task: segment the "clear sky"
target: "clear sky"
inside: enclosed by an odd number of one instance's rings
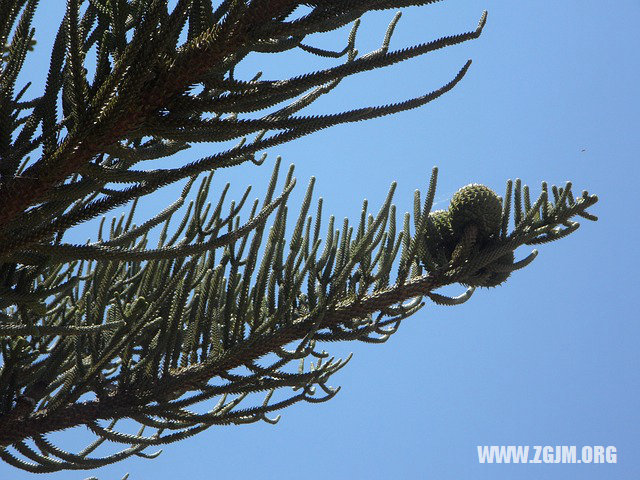
[[[541,247],[537,260],[497,289],[477,291],[468,303],[453,308],[429,304],[407,321],[385,345],[348,343],[323,347],[342,358],[352,351],[355,358],[329,382],[343,389],[332,401],[320,405],[298,404],[285,410],[279,423],[216,428],[170,446],[155,460],[134,458],[94,472],[64,472],[46,476],[54,480],[81,479],[94,475],[103,480],[120,478],[129,471],[132,479],[221,478],[248,479],[393,479],[640,479],[638,312],[638,156],[640,152],[638,77],[640,73],[639,34],[640,2],[621,0],[607,8],[595,1],[532,2],[458,0],[405,10],[390,46],[394,49],[473,29],[484,8],[490,13],[482,38],[381,70],[352,77],[308,109],[308,113],[332,112],[402,100],[431,91],[450,80],[469,57],[474,61],[466,77],[454,90],[423,108],[367,122],[336,127],[271,150],[263,167],[245,166],[216,174],[215,186],[231,181],[236,194],[254,184],[253,198],[263,191],[276,155],[282,155],[284,165],[295,162],[298,188],[289,205],[295,211],[310,175],[317,176],[316,193],[324,198],[325,213],[357,220],[364,197],[374,210],[381,204],[392,181],[399,182],[395,202],[400,213],[412,210],[413,190],[425,188],[432,165],[440,166],[436,208],[445,208],[452,194],[466,183],[481,182],[503,194],[506,179],[519,177],[537,193],[542,180],[561,185],[571,179],[577,192],[587,189],[601,198],[591,211],[601,218],[596,224],[584,220],[580,229],[568,238]],[[599,465],[487,465],[478,463],[477,445],[577,445],[615,445],[619,463]],[[33,80],[36,94],[48,65],[48,49],[64,9],[63,2],[42,2],[35,26],[38,45],[25,76]],[[250,58],[237,74],[246,78],[263,69],[265,79],[277,78],[336,63],[297,55],[273,59],[263,56]],[[378,47],[393,11],[364,16],[357,47],[363,54]],[[177,188],[167,188],[143,205],[136,218],[144,219],[174,200]],[[64,439],[63,448],[76,452],[90,438],[83,427],[53,439]],[[173,166],[217,151],[217,145],[199,145],[166,162]],[[348,29],[307,43],[341,49]],[[0,479],[22,480],[36,477],[0,464]],[[83,240],[96,237],[95,224],[80,227],[72,234]],[[530,251],[521,247],[516,257],[525,257]]]

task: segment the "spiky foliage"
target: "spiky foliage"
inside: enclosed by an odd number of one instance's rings
[[[509,183],[501,208],[499,231],[481,241],[474,221],[455,233],[447,215],[431,212],[437,182],[434,169],[424,200],[416,191],[413,222],[407,213],[399,229],[392,200],[395,183],[376,214],[370,214],[366,200],[358,224],[336,227],[332,216],[323,227],[322,200],[310,216],[314,181],[310,183],[288,240],[284,238],[289,218],[287,199],[296,182],[290,167],[278,194],[279,158],[263,200],[247,207],[248,189],[238,202],[226,203],[227,185],[213,206],[208,201],[214,170],[247,162],[262,163],[261,151],[336,124],[364,120],[424,105],[452,88],[468,70],[468,62],[451,82],[434,92],[401,103],[313,117],[296,114],[350,75],[388,65],[480,36],[486,16],[475,30],[397,51],[387,49],[399,15],[394,18],[379,49],[359,58],[355,46],[358,18],[367,11],[433,3],[429,1],[386,0],[315,2],[284,0],[222,1],[214,8],[209,0],[179,0],[172,12],[162,0],[68,0],[66,14],[55,39],[44,93],[23,101],[28,85],[16,91],[16,81],[35,36],[30,26],[37,0],[0,1],[0,45],[7,45],[0,66],[0,350],[0,458],[14,466],[35,473],[96,468],[133,455],[148,456],[144,448],[174,442],[216,425],[277,421],[267,415],[298,402],[323,402],[337,394],[327,380],[346,363],[317,348],[319,342],[349,340],[382,343],[395,333],[401,321],[422,308],[424,296],[439,304],[454,305],[469,300],[474,287],[457,297],[446,297],[435,290],[453,283],[490,286],[532,261],[536,252],[517,262],[512,260],[516,247],[558,239],[576,230],[575,215],[596,219],[585,211],[598,200],[586,193],[574,200],[570,183],[549,195],[546,185],[533,205],[527,188]],[[235,79],[234,67],[251,52],[279,53],[293,48],[316,55],[347,59],[342,65],[292,78],[275,80]],[[239,145],[180,167],[134,170],[139,162],[165,158],[198,142],[222,142],[239,138]],[[95,241],[80,246],[62,241],[65,232],[73,226],[132,201],[130,215],[112,223],[107,236],[102,223]],[[134,224],[137,199],[180,179],[189,179],[178,200],[150,219]],[[98,438],[79,453],[70,453],[50,443],[47,433],[85,424]],[[303,43],[307,35],[331,30],[355,22],[344,49],[333,53]],[[202,172],[206,174],[178,227],[170,234],[170,224]],[[106,440],[129,445],[122,452],[102,457],[89,456]],[[114,426],[123,419],[133,419],[142,426],[136,435],[118,432]],[[154,227],[162,228],[156,248],[146,248]],[[84,66],[94,45],[96,66],[91,76]],[[189,408],[217,399],[204,414]],[[304,15],[294,14],[301,2],[315,7]],[[507,232],[513,209],[513,231]]]

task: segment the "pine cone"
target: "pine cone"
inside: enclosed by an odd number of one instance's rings
[[[471,276],[460,282],[464,285],[472,287],[495,287],[501,284],[507,280],[511,273],[511,271],[507,270],[510,265],[513,265],[515,258],[514,252],[511,251],[476,272]]]
[[[429,214],[426,228],[424,248],[428,250],[429,257],[442,265],[449,263],[455,244],[454,235],[451,226],[450,216],[448,210],[436,210]],[[423,260],[425,267],[428,262]]]
[[[449,208],[452,229],[456,239],[462,236],[466,226],[472,224],[477,226],[478,230],[479,239],[485,240],[491,236],[498,234],[502,220],[502,204],[497,194],[489,188],[480,184],[470,184],[459,189],[454,195],[451,201]]]

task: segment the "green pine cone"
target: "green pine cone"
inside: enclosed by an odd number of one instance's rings
[[[449,262],[455,243],[453,232],[451,227],[450,216],[448,210],[437,210],[430,213],[428,217],[428,221],[425,234],[425,246],[428,250],[430,257],[440,264],[445,264]]]
[[[465,227],[472,224],[477,226],[480,239],[485,239],[498,233],[502,222],[502,204],[497,194],[489,188],[480,184],[470,184],[459,189],[454,195],[451,201],[449,208],[452,229],[456,238],[460,238],[463,234]]]
[[[504,255],[485,267],[481,269],[472,276],[465,279],[462,284],[473,287],[495,287],[501,284],[507,280],[512,272],[508,271],[495,271],[492,267],[499,269],[500,266],[504,266],[513,265],[515,258],[514,252],[512,251]]]
[[[454,241],[454,236],[451,224],[451,219],[448,210],[435,210],[429,214],[428,234],[433,232],[441,242],[450,243]]]

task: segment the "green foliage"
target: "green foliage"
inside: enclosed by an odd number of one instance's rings
[[[208,202],[215,170],[265,159],[259,152],[337,124],[369,119],[424,105],[454,87],[468,71],[469,61],[448,84],[433,92],[400,103],[317,116],[299,115],[300,111],[337,86],[346,76],[383,67],[478,37],[487,17],[484,13],[476,30],[391,52],[388,44],[400,17],[395,15],[378,50],[360,57],[355,46],[360,16],[368,11],[434,3],[404,0],[324,2],[281,0],[226,1],[179,0],[171,11],[163,0],[70,0],[53,45],[44,92],[24,101],[29,84],[16,91],[16,83],[35,34],[31,24],[38,1],[7,0],[0,10],[0,45],[6,45],[0,65],[0,301],[0,457],[9,464],[34,473],[97,468],[133,455],[148,457],[146,447],[174,442],[216,425],[278,421],[268,415],[298,402],[324,402],[338,393],[327,382],[348,360],[336,360],[318,347],[320,342],[355,340],[381,344],[397,331],[402,321],[422,308],[425,296],[438,304],[455,305],[468,301],[476,286],[496,286],[533,260],[537,251],[516,262],[514,252],[520,246],[549,242],[566,236],[578,227],[574,216],[596,219],[585,210],[598,200],[586,192],[575,200],[569,183],[560,188],[543,185],[539,198],[532,203],[528,187],[509,181],[502,201],[486,186],[467,186],[455,195],[448,211],[431,212],[438,176],[434,168],[426,193],[415,192],[413,221],[407,213],[398,226],[393,198],[395,183],[375,214],[364,201],[359,222],[336,227],[333,215],[324,223],[321,198],[313,210],[313,178],[292,225],[287,200],[296,183],[292,166],[281,180],[278,158],[263,201],[248,202],[249,188],[238,201],[227,202],[228,184],[212,204]],[[293,49],[330,58],[345,58],[338,66],[286,79],[235,78],[234,67],[252,52],[276,54]],[[138,199],[182,178],[188,180],[178,200],[151,218],[134,223]],[[81,246],[63,241],[69,228],[131,202],[130,214],[112,222],[106,233],[104,216],[95,240]],[[45,435],[78,425],[85,425],[98,439],[76,455],[53,445]],[[236,139],[237,145],[179,167],[162,160],[199,142],[224,142]],[[303,43],[307,35],[333,30],[353,22],[345,47],[332,52]],[[102,457],[89,456],[106,440],[128,445],[123,451]],[[435,290],[457,282],[470,287],[458,297],[446,297]],[[142,425],[136,435],[119,433],[114,426],[125,418]],[[202,173],[199,186],[177,226],[170,226]],[[214,399],[218,401],[204,414],[189,408]],[[140,162],[161,160],[162,168],[134,169]],[[155,228],[161,229],[155,249],[147,246]],[[95,70],[88,72],[90,52],[95,52]],[[305,13],[296,13],[302,4],[314,7]]]

